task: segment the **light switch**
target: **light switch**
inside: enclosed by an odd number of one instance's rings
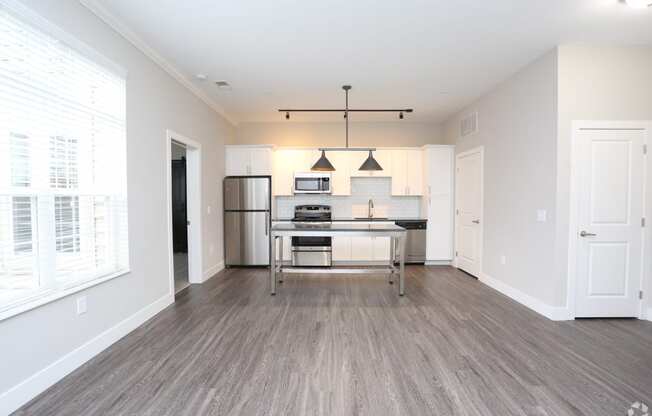
[[[506,261],[506,257],[507,256],[503,255],[500,257],[500,261],[501,265],[505,265],[507,260]]]
[[[209,214],[210,216],[211,212],[211,206],[209,206],[211,205],[207,206],[207,214]]]
[[[537,211],[537,222],[546,222],[547,220],[547,211],[544,209],[540,209],[538,210]]]
[[[77,313],[78,315],[85,314],[87,311],[87,300],[86,296],[81,296],[76,299],[77,309]]]

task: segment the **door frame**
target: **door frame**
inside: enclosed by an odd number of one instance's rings
[[[480,205],[479,248],[479,276],[475,276],[479,279],[484,275],[483,269],[484,221],[484,179],[485,177],[484,146],[481,145],[455,155],[454,177],[455,183],[454,210],[454,247],[453,266],[457,268],[458,266],[457,256],[459,239],[459,220],[458,209],[459,203],[458,199],[459,193],[459,186],[458,173],[459,159],[471,155],[475,153],[479,153],[480,159]]]
[[[578,150],[578,132],[585,130],[640,130],[647,131],[649,139],[652,126],[652,121],[642,121],[574,120],[572,124],[571,141],[571,153],[570,190],[569,194],[570,206],[568,236],[567,305],[570,320],[576,318],[577,281],[578,277],[577,269],[579,217],[580,189],[580,181],[579,166],[583,162],[582,155]],[[652,290],[652,287],[646,289],[645,282],[650,266],[650,256],[645,256],[646,248],[649,244],[648,241],[650,234],[648,230],[649,226],[641,227],[642,238],[641,271],[639,278],[639,290]],[[647,180],[650,173],[648,169],[648,155],[645,153],[643,167],[643,214],[649,221],[652,206],[648,206],[648,185]],[[638,319],[645,319],[645,299],[638,299],[638,305],[639,310]],[[648,139],[645,144],[649,146]],[[648,319],[652,320],[650,315]]]
[[[185,145],[186,149],[186,176],[187,198],[187,217],[190,224],[188,228],[188,278],[190,284],[203,283],[202,268],[202,251],[203,253],[201,218],[201,202],[202,198],[201,185],[201,167],[202,151],[200,143],[180,134],[168,129],[166,133],[166,194],[168,230],[168,259],[169,293],[174,296],[174,267],[173,244],[172,197],[172,160],[171,147],[173,141]]]

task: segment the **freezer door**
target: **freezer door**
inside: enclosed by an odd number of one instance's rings
[[[271,177],[226,177],[224,180],[224,207],[225,211],[230,210],[270,210],[270,203],[271,181]]]
[[[270,221],[269,212],[225,212],[225,264],[228,266],[260,266],[269,265],[270,259],[270,237],[269,233]]]

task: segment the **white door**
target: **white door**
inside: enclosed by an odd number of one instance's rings
[[[644,156],[645,130],[578,130],[575,136],[575,146],[578,178],[577,189],[579,200],[577,246],[576,317],[635,317],[639,315],[639,303],[638,296],[641,276],[643,233],[642,223],[644,190]]]
[[[483,152],[482,147],[471,151],[459,154],[456,158],[456,263],[457,267],[476,277],[480,277],[482,266],[482,232],[483,228],[482,219],[483,169]]]

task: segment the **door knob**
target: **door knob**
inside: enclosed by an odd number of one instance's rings
[[[583,237],[587,237],[596,236],[597,234],[587,232],[583,230],[580,232],[580,236]]]
[[[481,223],[480,222],[479,220],[473,220],[472,223],[477,224]]]

